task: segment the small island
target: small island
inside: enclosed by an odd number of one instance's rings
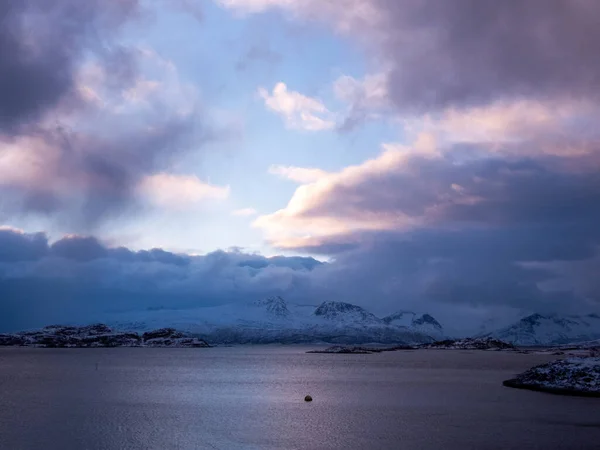
[[[340,354],[368,354],[386,352],[402,350],[414,350],[419,347],[407,345],[399,345],[391,347],[372,347],[350,346],[341,346],[337,345],[323,349],[307,351],[306,353]]]
[[[182,348],[205,348],[210,346],[206,341],[180,332],[172,328],[165,328],[147,332],[140,335],[136,333],[115,331],[103,323],[78,327],[74,326],[54,325],[47,326],[39,330],[27,331],[8,334],[0,334],[0,346],[30,347],[45,348],[91,348],[114,347],[159,347]]]
[[[446,340],[438,341],[428,344],[422,344],[419,348],[436,349],[447,349],[454,350],[452,349],[467,350],[491,350],[495,351],[508,350],[516,350],[516,348],[513,344],[502,341],[501,340],[489,337],[483,338],[467,338],[455,340]]]
[[[600,357],[592,357],[582,358],[569,358],[555,361],[534,367],[520,374],[515,378],[504,381],[503,385],[508,387],[532,390],[564,395],[569,395],[595,397],[600,397]]]
[[[323,349],[307,351],[307,353],[353,354],[368,354],[404,350],[432,349],[455,350],[487,350],[498,351],[505,350],[512,351],[517,350],[514,345],[492,338],[464,338],[466,339],[437,341],[432,343],[411,345],[405,344],[387,347],[372,347],[350,346],[333,346]]]

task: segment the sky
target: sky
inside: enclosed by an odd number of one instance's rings
[[[290,301],[317,304],[325,300],[350,301],[381,315],[407,309],[430,313],[443,322],[466,326],[533,313],[579,314],[600,311],[600,130],[596,127],[600,102],[600,4],[594,0],[448,0],[51,0],[0,0],[0,177],[0,331],[64,321],[88,321],[106,311],[132,311],[158,307],[182,309],[281,295]]]

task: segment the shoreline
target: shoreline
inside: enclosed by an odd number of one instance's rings
[[[552,394],[566,396],[586,397],[593,398],[600,398],[600,392],[588,391],[576,389],[568,388],[551,387],[538,384],[527,384],[520,382],[516,377],[502,382],[503,386],[512,388]]]

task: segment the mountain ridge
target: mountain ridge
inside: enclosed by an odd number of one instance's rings
[[[414,326],[399,326],[387,323],[361,306],[339,301],[325,301],[316,306],[302,305],[289,303],[280,296],[272,296],[251,302],[199,308],[177,312],[173,310],[149,311],[128,317],[124,316],[108,321],[116,328],[127,330],[142,330],[152,328],[171,327],[192,333],[210,342],[219,343],[312,343],[316,342],[349,344],[377,342],[382,343],[420,343],[433,342],[444,334],[441,325],[431,315],[421,315]],[[439,328],[432,328],[432,323],[439,324]]]
[[[512,324],[481,335],[488,336],[518,345],[527,346],[561,345],[600,339],[600,316],[596,313],[581,315],[566,315],[534,313],[524,317]]]

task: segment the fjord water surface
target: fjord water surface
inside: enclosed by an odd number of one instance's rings
[[[226,348],[196,349],[157,349],[137,348],[95,349],[28,349],[12,348],[0,349],[0,449],[18,449],[332,449],[600,449],[600,401],[596,399],[568,397],[504,388],[501,381],[552,356],[468,351],[405,351],[366,355],[306,354],[307,348],[296,346],[242,346]],[[313,402],[303,402],[306,394],[313,395]]]

